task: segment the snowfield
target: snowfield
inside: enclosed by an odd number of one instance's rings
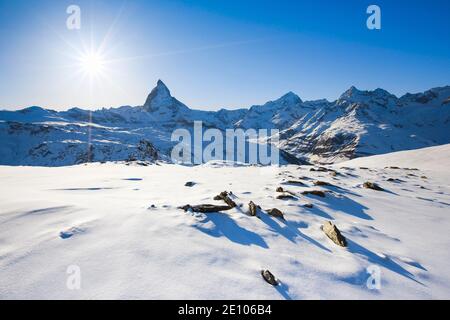
[[[194,167],[160,164],[145,166],[121,163],[93,164],[54,168],[36,167],[0,167],[0,299],[357,299],[450,299],[450,144],[439,147],[384,155],[354,160],[327,167],[337,171],[310,171],[311,166],[256,167],[215,163]],[[230,191],[238,207],[221,213],[199,213],[185,212],[177,207],[188,204],[225,204],[212,198],[224,190]],[[348,248],[336,246],[320,228],[327,221],[332,221],[347,239]],[[367,288],[368,266],[380,267],[381,286],[378,291]],[[78,291],[67,288],[70,266],[77,266],[81,272],[81,287]],[[275,288],[261,278],[261,269],[269,269],[281,283]],[[259,218],[247,215],[250,200],[261,207]],[[295,195],[293,199],[279,200],[276,190],[279,186]],[[278,207],[284,214],[285,220],[269,216],[265,210]],[[306,190],[329,190],[324,198],[300,193]],[[378,183],[386,191],[377,191],[361,186],[366,181]],[[328,182],[334,186],[313,186],[316,180]],[[306,185],[291,184],[287,180],[301,180]],[[195,183],[192,187],[184,186],[189,180]]]

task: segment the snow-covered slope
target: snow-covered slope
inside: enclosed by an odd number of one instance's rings
[[[341,163],[337,166],[359,167],[380,168],[393,167],[410,168],[417,168],[428,171],[441,172],[450,172],[449,161],[444,159],[450,159],[450,144],[445,145],[414,150],[403,151],[382,155],[360,158]]]
[[[166,164],[143,166],[122,163],[92,164],[55,168],[31,167],[0,167],[0,299],[66,299],[142,299],[388,299],[450,298],[450,236],[450,196],[449,145],[430,149],[391,154],[352,161],[329,168],[337,171],[310,171],[310,166],[257,167],[251,166],[231,166],[218,162],[195,167],[188,167]],[[230,191],[238,207],[221,213],[193,214],[176,208],[185,204],[217,203],[212,197],[225,190]],[[329,220],[336,224],[349,244],[347,248],[336,246],[320,228]],[[380,271],[381,288],[374,290],[367,288],[368,268]],[[264,281],[260,273],[261,269],[269,269],[282,284],[274,287]],[[295,195],[292,199],[280,200],[275,190],[280,186]],[[261,206],[258,218],[247,215],[250,200]],[[271,208],[279,208],[284,214],[285,220],[269,216],[266,211]],[[367,181],[378,183],[386,191],[377,191],[361,187]],[[327,193],[324,198],[301,193],[308,190],[321,190]],[[80,290],[74,290],[74,273],[80,271]],[[432,169],[441,163],[443,170],[431,170],[422,162],[433,160]],[[316,180],[328,182],[335,186],[314,186]],[[290,183],[289,180],[301,180],[305,185]],[[386,166],[409,167],[405,169],[383,168]],[[187,181],[195,182],[191,188],[184,185]]]
[[[217,128],[221,130],[237,128],[250,129],[280,129],[278,148],[282,149],[285,162],[297,159],[326,163],[342,161],[357,157],[432,146],[450,142],[450,86],[437,88],[418,94],[409,94],[398,98],[384,90],[361,91],[353,87],[346,91],[338,100],[331,102],[325,100],[303,101],[295,94],[291,92],[278,99],[259,106],[237,110],[204,111],[191,109],[172,96],[163,81],[159,81],[142,106],[133,107],[129,106],[91,111],[75,108],[62,112],[33,107],[18,111],[0,111],[0,139],[4,142],[0,148],[0,164],[11,165],[35,165],[54,166],[69,165],[91,161],[107,161],[132,159],[155,160],[150,155],[139,152],[139,146],[143,143],[157,149],[159,158],[167,160],[174,144],[170,140],[172,132],[179,127],[192,131],[194,121],[202,121],[204,128]]]

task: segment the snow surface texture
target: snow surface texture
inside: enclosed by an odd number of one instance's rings
[[[325,100],[303,101],[295,94],[291,92],[278,99],[259,106],[237,110],[203,111],[190,109],[171,95],[170,91],[162,81],[158,81],[156,87],[152,90],[143,106],[102,109],[92,112],[76,108],[61,112],[32,107],[17,111],[0,111],[0,165],[64,166],[89,162],[137,160],[153,161],[157,159],[167,160],[175,143],[171,141],[171,134],[177,127],[192,130],[194,121],[202,121],[204,128],[217,128],[221,130],[237,128],[248,129],[280,129],[278,148],[283,151],[282,156],[288,162],[297,163],[296,158],[311,162],[326,163],[339,162],[358,157],[426,147],[450,143],[450,86],[435,88],[423,93],[411,94],[398,98],[384,90],[362,91],[352,87],[333,103]],[[158,153],[147,151],[154,148]]]
[[[338,173],[310,171],[310,166],[257,167],[216,162],[191,168],[167,164],[144,166],[123,163],[91,164],[56,168],[34,167],[0,167],[0,299],[55,299],[351,299],[450,298],[450,221],[449,217],[450,201],[450,144],[439,147],[354,160],[331,167]],[[176,209],[180,205],[208,203],[225,204],[212,198],[223,190],[233,191],[232,198],[239,206],[223,213],[199,214]],[[337,247],[321,230],[321,225],[330,219],[348,240],[348,248]],[[365,269],[372,264],[381,267],[381,290],[369,290],[365,284],[369,276]],[[81,273],[81,290],[70,290],[66,287],[68,266],[79,266]],[[282,284],[274,288],[261,278],[261,269],[269,269]],[[294,200],[278,200],[275,190],[280,186],[296,195]],[[247,215],[249,200],[261,206],[260,218]],[[302,190],[328,190],[325,198],[301,195]],[[268,216],[265,210],[278,207],[284,214],[285,221]],[[386,191],[377,191],[361,187],[366,180],[377,183]],[[312,186],[315,180],[327,181],[335,186]],[[305,186],[290,184],[288,180],[303,180]],[[189,181],[196,183],[189,187],[184,184]],[[303,207],[307,203],[313,204],[313,208]]]

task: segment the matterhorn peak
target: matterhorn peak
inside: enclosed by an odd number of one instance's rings
[[[169,90],[162,80],[159,79],[157,82],[157,86],[153,89],[155,89],[161,92],[168,93],[166,94],[170,95],[170,91]]]
[[[157,83],[156,87],[153,88],[151,92],[148,96],[144,105],[145,108],[149,111],[151,111],[163,105],[170,104],[172,101],[172,97],[170,91],[167,87],[162,80],[158,80]]]
[[[158,80],[157,83],[156,88],[155,86],[149,95],[144,105],[145,106],[149,105],[155,100],[162,100],[166,99],[171,98],[171,95],[169,90],[162,80]]]
[[[185,105],[181,103],[171,95],[170,91],[167,87],[162,80],[158,80],[156,85],[148,96],[143,108],[147,111],[157,115],[159,121],[166,117],[172,117],[181,110],[186,110],[188,109]]]

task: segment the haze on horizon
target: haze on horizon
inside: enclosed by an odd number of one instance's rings
[[[435,0],[432,7],[428,1],[370,1],[352,0],[341,3],[322,0],[314,1],[247,1],[113,0],[41,1],[37,2],[0,0],[0,109],[19,109],[34,105],[59,110],[77,107],[93,109],[126,105],[142,105],[158,79],[162,79],[177,98],[191,108],[213,110],[223,107],[231,109],[245,107],[276,99],[291,90],[305,100],[323,99],[334,100],[352,85],[363,90],[382,88],[398,96],[450,84],[450,42],[450,21],[443,13],[450,12],[450,2],[443,0]],[[378,4],[382,11],[382,30],[368,30],[366,26],[366,10],[369,4]],[[66,29],[67,7],[76,3],[81,9],[81,27],[79,31]],[[88,53],[102,51],[102,62]]]

